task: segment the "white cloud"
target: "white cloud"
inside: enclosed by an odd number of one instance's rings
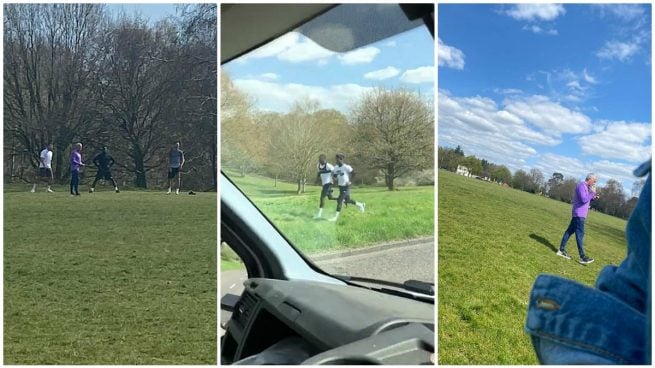
[[[546,178],[550,178],[555,171],[563,174],[565,179],[574,179],[577,181],[582,181],[588,173],[592,172],[598,176],[598,186],[604,186],[609,179],[615,179],[622,183],[624,190],[628,194],[632,184],[637,178],[631,173],[637,166],[614,162],[606,160],[584,162],[577,158],[550,153],[547,153],[540,156],[533,166],[541,171]]]
[[[616,59],[622,62],[629,61],[640,49],[639,44],[634,42],[630,42],[608,41],[596,54],[599,58],[604,59],[610,59],[608,60]]]
[[[547,154],[540,155],[538,161],[533,165],[543,173],[545,178],[550,178],[554,172],[558,172],[563,174],[565,179],[573,178],[579,180],[589,173],[592,169],[586,166],[577,158],[550,153],[545,153]]]
[[[265,111],[287,112],[296,101],[306,98],[320,101],[322,108],[333,108],[346,113],[352,106],[352,104],[357,102],[363,94],[372,90],[372,87],[366,87],[355,84],[346,84],[327,86],[328,87],[320,86],[306,85],[294,83],[278,83],[253,79],[235,79],[233,82],[238,89],[249,96],[254,102],[257,109]]]
[[[400,78],[402,82],[415,84],[424,83],[432,83],[434,80],[435,69],[431,66],[425,66],[405,71]]]
[[[380,52],[379,48],[369,46],[354,50],[338,56],[339,60],[345,65],[365,64],[372,62],[375,58]]]
[[[364,78],[368,79],[377,80],[383,80],[391,78],[396,76],[400,74],[400,70],[394,67],[390,66],[389,67],[382,69],[381,69],[364,74]]]
[[[446,66],[454,69],[463,70],[465,63],[465,56],[463,52],[455,47],[449,46],[442,42],[441,39],[438,39],[438,66]]]
[[[586,67],[583,71],[583,79],[588,83],[592,84],[596,84],[598,83],[597,79],[592,76],[589,74],[587,72]]]
[[[535,95],[523,98],[509,98],[504,101],[505,109],[509,112],[542,129],[547,134],[558,137],[563,133],[585,133],[591,129],[590,119],[585,115],[571,110],[555,102],[544,96]]]
[[[624,21],[629,22],[633,21],[636,19],[642,18],[645,14],[645,8],[638,4],[601,4],[597,5],[601,12],[601,16],[605,16],[607,14],[612,15]]]
[[[262,58],[275,57],[280,60],[295,63],[311,61],[322,61],[323,63],[335,53],[320,46],[310,39],[296,32],[290,32],[271,42],[257,49],[241,58],[242,62],[252,58]]]
[[[535,157],[538,153],[532,145],[553,146],[562,143],[560,139],[537,129],[530,127],[523,118],[505,109],[501,109],[492,99],[480,96],[470,97],[453,97],[446,91],[440,90],[438,101],[438,119],[439,133],[438,140],[440,145],[462,145],[465,149],[467,154],[474,154],[479,157],[516,169],[524,166],[528,159]]]
[[[559,4],[519,4],[511,7],[510,10],[506,11],[506,14],[517,20],[534,21],[540,20],[545,21],[551,21],[562,15],[566,12],[563,6]]]
[[[523,30],[527,30],[532,32],[536,34],[542,34],[551,35],[553,36],[558,35],[558,31],[555,29],[544,29],[536,25],[527,25],[523,27]]]
[[[593,134],[581,137],[578,140],[583,153],[609,159],[621,160],[638,164],[650,158],[651,154],[651,125],[647,123],[629,123],[622,121],[614,122],[600,122],[600,124],[606,126],[601,130],[595,130]]]
[[[275,80],[279,79],[279,75],[278,75],[274,73],[263,73],[262,75],[261,73],[261,78],[265,80]]]

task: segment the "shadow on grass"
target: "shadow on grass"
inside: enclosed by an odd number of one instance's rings
[[[529,235],[530,238],[546,246],[552,251],[555,253],[558,251],[558,248],[545,238],[536,234],[533,233]]]

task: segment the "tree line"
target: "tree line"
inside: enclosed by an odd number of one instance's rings
[[[300,98],[287,113],[260,111],[254,108],[251,98],[236,87],[227,73],[221,72],[221,162],[223,167],[233,169],[243,176],[253,173],[296,183],[298,193],[304,193],[306,183],[314,183],[317,176],[317,162],[319,154],[325,153],[334,164],[334,153],[345,152],[347,162],[353,166],[357,174],[354,183],[372,185],[380,181],[390,190],[395,190],[398,179],[412,177],[416,184],[433,184],[434,146],[434,119],[432,103],[411,91],[400,89],[377,89],[365,94],[348,114],[335,110],[321,107],[320,101]],[[430,175],[420,175],[424,170],[429,170]]]
[[[466,156],[460,145],[455,148],[438,147],[438,162],[439,168],[454,172],[459,165],[466,166],[473,175],[520,190],[541,195],[557,200],[571,204],[575,188],[578,182],[575,178],[565,178],[562,173],[555,172],[547,179],[539,169],[533,168],[528,171],[520,169],[513,174],[506,166],[492,163],[472,155]],[[610,215],[622,218],[628,218],[637,203],[638,197],[645,182],[644,180],[635,181],[629,197],[620,182],[614,179],[609,179],[604,186],[597,188],[599,199],[592,201],[591,208]]]
[[[104,146],[108,146],[119,167],[114,176],[142,188],[165,183],[168,151],[175,141],[180,141],[185,152],[185,187],[201,190],[216,188],[217,156],[217,59],[216,4],[203,4],[180,6],[176,15],[150,25],[141,15],[112,15],[103,4],[4,4],[4,153],[5,182],[28,180],[38,163],[38,154],[45,144],[54,143],[53,174],[57,182],[65,182],[69,174],[68,156],[73,142],[82,142],[87,161]]]

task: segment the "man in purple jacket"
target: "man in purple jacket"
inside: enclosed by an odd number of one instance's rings
[[[583,244],[584,230],[584,222],[588,212],[591,200],[598,198],[595,188],[597,177],[592,172],[586,176],[585,181],[579,183],[576,187],[574,194],[572,209],[572,218],[568,227],[563,236],[557,255],[561,256],[567,259],[572,259],[565,251],[567,241],[572,234],[575,233],[578,250],[581,264],[587,264],[591,263],[595,260],[585,255]]]
[[[82,143],[76,143],[73,147],[70,158],[71,173],[71,177],[70,190],[71,196],[80,196],[79,189],[79,179],[80,168],[85,165],[82,161],[81,151],[82,149]]]

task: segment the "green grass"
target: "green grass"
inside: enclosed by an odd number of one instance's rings
[[[178,196],[149,191],[113,193],[108,187],[101,187],[93,194],[83,192],[81,198],[70,198],[65,187],[56,187],[57,193],[45,194],[41,185],[38,193],[28,193],[29,186],[8,186],[4,196],[4,364],[217,364],[216,316],[217,306],[216,270],[216,193]]]
[[[400,188],[393,192],[381,187],[366,187],[354,186],[351,190],[351,197],[355,200],[366,203],[366,213],[360,213],[355,206],[344,207],[336,224],[326,220],[334,215],[336,208],[336,201],[326,201],[322,220],[316,220],[312,218],[318,210],[321,187],[317,185],[306,185],[306,192],[300,195],[296,194],[296,185],[278,181],[276,186],[272,179],[250,175],[243,178],[228,171],[228,175],[296,246],[305,253],[321,252],[338,249],[360,247],[377,243],[434,235],[434,190],[433,186]],[[338,186],[333,195],[338,196]]]
[[[440,170],[438,184],[438,281],[439,363],[447,365],[538,364],[528,335],[524,331],[529,295],[533,283],[538,274],[547,273],[573,279],[592,286],[602,266],[621,263],[626,253],[624,234],[626,221],[596,212],[590,212],[585,225],[585,251],[597,261],[585,267],[577,262],[578,254],[574,236],[568,240],[567,251],[574,258],[568,261],[555,255],[563,233],[570,221],[571,205],[543,197],[460,176]]]

